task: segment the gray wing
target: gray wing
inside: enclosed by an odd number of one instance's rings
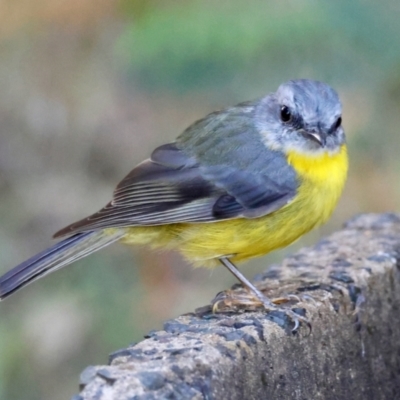
[[[240,217],[255,218],[273,212],[288,203],[296,194],[296,187],[291,184],[277,184],[268,177],[225,165],[204,166],[198,164],[196,159],[177,147],[175,143],[160,146],[152,153],[151,158],[140,164],[123,179],[114,191],[113,200],[98,212],[61,230],[53,236],[57,237],[83,231],[114,227],[145,225],[159,225],[177,223],[190,223],[209,222]]]

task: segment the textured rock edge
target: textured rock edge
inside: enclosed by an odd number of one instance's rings
[[[385,399],[400,399],[400,287],[399,283],[400,247],[400,214],[367,214],[353,218],[339,231],[310,248],[305,248],[285,259],[281,266],[273,266],[256,278],[257,285],[270,289],[266,292],[270,297],[291,293],[299,296],[302,302],[288,306],[306,314],[312,325],[311,333],[305,325],[295,334],[291,333],[292,322],[281,312],[247,312],[239,314],[225,314],[187,315],[165,322],[164,330],[150,333],[142,342],[114,352],[109,358],[109,365],[88,367],[81,374],[81,392],[72,400],[221,399]]]

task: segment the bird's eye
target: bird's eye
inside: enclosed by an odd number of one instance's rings
[[[342,122],[342,118],[340,117],[339,116],[334,124],[334,130],[336,130],[341,126]]]
[[[283,122],[288,122],[292,119],[292,115],[289,108],[288,107],[283,105],[280,110],[280,117]]]

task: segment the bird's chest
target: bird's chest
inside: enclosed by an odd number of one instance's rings
[[[298,207],[305,210],[304,218],[315,219],[315,226],[323,223],[330,217],[338,201],[343,189],[346,179],[348,167],[348,162],[346,149],[343,145],[339,153],[332,155],[325,153],[319,156],[309,157],[289,152],[288,161],[298,173],[299,183],[298,195],[294,201],[298,203]]]

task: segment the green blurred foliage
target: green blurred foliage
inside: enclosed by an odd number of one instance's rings
[[[344,103],[344,121],[349,143],[351,162],[349,181],[335,216],[329,224],[290,248],[250,263],[246,273],[250,277],[297,247],[315,242],[356,212],[397,210],[400,198],[399,174],[400,170],[398,129],[400,100],[399,3],[393,0],[376,3],[371,0],[301,1],[230,0],[226,1],[97,0],[58,2],[39,0],[33,3],[17,0],[0,6],[0,76],[2,83],[0,102],[0,264],[1,273],[50,244],[51,234],[63,226],[100,208],[107,202],[116,183],[157,145],[170,141],[189,124],[213,109],[263,95],[287,79],[305,77],[327,81],[337,89]],[[107,354],[141,338],[147,330],[161,328],[163,320],[205,304],[218,292],[236,282],[224,271],[192,270],[177,256],[115,245],[72,266],[35,283],[0,305],[0,399],[54,400],[67,398],[78,391],[78,375],[88,364],[107,363]]]
[[[132,21],[126,28],[118,42],[118,52],[127,64],[128,74],[145,88],[156,90],[165,88],[183,92],[202,89],[206,90],[219,89],[230,84],[236,75],[242,74],[246,77],[259,64],[259,71],[265,80],[264,66],[268,68],[268,79],[274,79],[285,63],[289,63],[303,54],[312,55],[315,47],[320,47],[321,42],[314,32],[327,37],[329,30],[323,25],[323,15],[319,8],[310,14],[310,7],[292,2],[290,8],[285,7],[283,3],[259,1],[248,2],[245,8],[241,2],[226,2],[205,6],[203,1],[190,2],[184,7],[180,4],[167,8],[151,9]]]
[[[298,1],[267,2],[259,0],[247,2],[245,7],[238,1],[216,3],[195,1],[157,9],[152,8],[137,15],[128,8],[128,15],[132,13],[132,22],[127,25],[118,42],[118,52],[126,64],[128,74],[146,88],[157,90],[168,88],[180,92],[218,89],[229,84],[239,74],[256,83],[261,79],[273,82],[282,75],[282,70],[295,77],[301,71],[327,79],[340,77],[347,82],[369,79],[379,71],[381,79],[385,70],[400,60],[397,48],[399,37],[396,33],[397,15],[392,12],[398,7],[394,1],[382,13],[382,5],[375,2],[358,0],[351,2],[340,0],[336,2]],[[125,1],[134,5],[136,1]]]

